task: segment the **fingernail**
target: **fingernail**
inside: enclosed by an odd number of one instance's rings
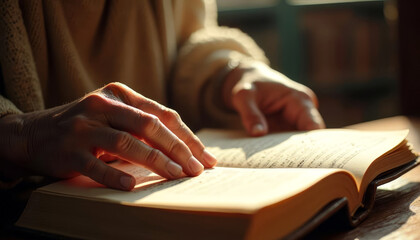
[[[214,166],[217,162],[217,160],[215,156],[206,150],[204,150],[203,154],[203,158],[206,163],[211,166]]]
[[[255,124],[252,128],[251,132],[253,136],[254,135],[260,135],[265,133],[265,129],[263,125],[261,124]]]
[[[197,175],[203,171],[204,169],[203,165],[193,156],[192,155],[188,161],[188,165],[190,169],[191,173]]]
[[[131,189],[132,187],[133,182],[133,178],[129,176],[121,176],[120,178],[120,182],[122,186],[126,189]]]
[[[182,167],[179,165],[171,161],[169,163],[168,161],[167,168],[168,172],[175,178],[180,178],[182,175]]]

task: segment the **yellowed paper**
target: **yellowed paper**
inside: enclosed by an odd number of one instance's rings
[[[359,182],[366,170],[373,161],[383,155],[403,142],[409,132],[407,130],[387,132],[358,131],[341,129],[326,129],[297,133],[281,133],[273,134],[257,138],[246,136],[243,132],[220,130],[207,130],[201,131],[198,135],[210,152],[214,154],[219,161],[218,166],[253,168],[338,168],[347,170],[353,173]]]
[[[259,208],[288,198],[315,184],[323,178],[337,171],[333,169],[260,169],[220,168],[208,169],[198,177],[188,177],[176,180],[168,181],[146,170],[130,164],[120,164],[119,168],[125,171],[137,172],[136,178],[141,180],[133,191],[127,192],[107,188],[84,176],[80,176],[69,180],[60,182],[43,187],[40,191],[47,191],[55,193],[77,196],[85,198],[94,198],[98,200],[113,201],[144,206],[152,206],[167,207],[173,209],[188,209],[212,211],[223,209],[232,212],[247,213],[255,211]]]

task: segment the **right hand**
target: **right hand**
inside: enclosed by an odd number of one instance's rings
[[[213,167],[216,163],[216,159],[206,151],[203,144],[182,121],[176,112],[157,103],[139,94],[122,84],[118,83],[111,83],[104,87],[88,94],[80,100],[61,106],[46,110],[18,115],[8,115],[0,119],[0,132],[8,132],[6,142],[0,151],[0,158],[4,158],[14,165],[33,173],[48,175],[61,178],[66,178],[82,174],[87,176],[100,183],[112,188],[127,190],[133,189],[135,183],[135,178],[127,173],[114,168],[100,160],[101,155],[112,156],[145,167],[166,178],[171,179],[179,178],[186,175],[191,176],[199,175],[203,171],[203,167]]]

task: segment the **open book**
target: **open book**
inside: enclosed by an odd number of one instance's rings
[[[219,161],[218,166],[207,170],[199,176],[168,181],[151,172],[130,164],[117,162],[113,165],[136,176],[137,185],[133,191],[125,192],[106,188],[83,176],[51,184],[34,191],[22,215],[16,225],[24,228],[72,237],[109,239],[144,238],[228,238],[265,239],[294,238],[304,235],[328,217],[340,210],[345,212],[351,225],[356,225],[365,217],[372,206],[376,187],[397,177],[417,165],[417,157],[406,140],[408,131],[366,132],[351,130],[328,129],[305,132],[279,133],[257,138],[247,137],[243,132],[223,130],[205,130],[198,133],[199,137]]]

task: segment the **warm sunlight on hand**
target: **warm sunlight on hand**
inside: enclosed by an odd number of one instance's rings
[[[282,74],[270,68],[266,64],[255,62],[243,65],[241,64],[229,73],[223,88],[225,104],[229,107],[235,109],[240,115],[244,126],[248,133],[253,136],[258,136],[266,134],[270,131],[287,130],[310,130],[314,129],[325,128],[325,124],[317,108],[317,99],[314,93],[309,88],[291,80]]]
[[[14,156],[16,164],[30,171],[61,178],[71,177],[81,173],[106,186],[119,189],[129,190],[135,186],[135,178],[129,174],[108,165],[104,162],[116,158],[142,166],[168,179],[180,178],[186,175],[193,176],[201,174],[204,167],[213,167],[216,163],[216,159],[206,151],[202,143],[182,121],[178,113],[139,94],[122,84],[112,83],[104,87],[88,94],[81,99],[65,105],[50,109],[32,113],[22,114],[16,122],[23,123],[22,136],[27,136],[27,153],[20,154],[20,158]],[[16,115],[10,115],[1,119],[9,122]]]

